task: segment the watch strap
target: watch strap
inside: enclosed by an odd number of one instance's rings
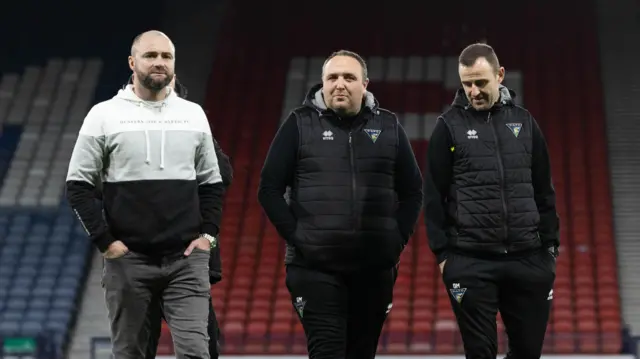
[[[216,247],[217,245],[217,239],[216,237],[209,234],[203,233],[205,234],[201,234],[201,238],[202,237],[208,240],[212,249]]]

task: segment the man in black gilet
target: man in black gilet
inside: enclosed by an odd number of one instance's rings
[[[310,358],[374,358],[383,324],[392,305],[392,294],[400,255],[413,232],[422,204],[422,178],[409,141],[395,114],[381,108],[371,92],[365,91],[368,84],[366,64],[358,54],[343,50],[332,54],[323,65],[322,83],[311,88],[302,107],[294,109],[275,135],[262,170],[258,199],[266,214],[286,243],[286,284],[306,335]],[[287,187],[291,188],[288,204],[283,196]]]
[[[501,84],[505,72],[492,48],[485,44],[473,44],[464,50],[459,57],[459,72],[462,85],[450,109],[440,116],[430,139],[425,177],[425,217],[430,246],[436,256],[460,329],[467,359],[495,359],[497,354],[497,336],[496,317],[499,309],[508,334],[510,359],[536,359],[540,357],[552,301],[556,259],[559,245],[559,222],[548,151],[544,136],[532,115],[513,101],[515,94]]]

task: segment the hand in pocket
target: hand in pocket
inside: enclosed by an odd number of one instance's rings
[[[116,259],[121,257],[125,255],[129,250],[126,245],[122,242],[118,240],[109,245],[108,249],[103,253],[103,257],[107,259]]]

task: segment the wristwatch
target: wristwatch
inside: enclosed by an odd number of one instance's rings
[[[210,248],[213,249],[217,246],[217,241],[216,237],[213,236],[205,233],[206,234],[201,234],[200,236],[208,240],[210,244]]]

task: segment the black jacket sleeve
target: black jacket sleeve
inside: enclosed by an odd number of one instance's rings
[[[413,233],[422,207],[423,196],[422,189],[422,177],[411,145],[404,129],[401,125],[398,125],[398,150],[395,169],[395,187],[399,202],[396,212],[396,218],[400,232],[404,239],[406,244]]]
[[[281,236],[289,243],[293,243],[297,221],[284,197],[286,187],[292,185],[296,165],[299,137],[296,116],[292,113],[280,128],[273,139],[261,172],[258,194],[258,200],[267,216]]]
[[[198,184],[198,192],[200,211],[202,220],[201,233],[205,233],[214,236],[218,236],[221,220],[223,199],[225,188],[222,178],[221,170],[215,148],[214,140],[212,134],[203,134],[201,142],[195,160],[196,179]]]
[[[446,230],[447,222],[447,202],[450,186],[452,182],[453,150],[455,151],[450,133],[443,119],[439,118],[435,126],[428,145],[427,160],[424,177],[424,202],[425,206],[424,210],[425,222],[431,250],[436,255],[438,264],[444,261],[447,257],[448,238]]]
[[[68,202],[92,241],[96,246],[100,252],[104,253],[108,248],[110,244],[117,240],[110,234],[108,227],[104,221],[101,208],[96,202],[96,194],[101,192],[96,190],[92,184],[82,181],[67,181],[66,186],[66,196]]]
[[[534,190],[535,198],[540,218],[539,229],[539,234],[544,246],[549,247],[559,247],[560,243],[559,236],[559,218],[556,207],[556,195],[552,180],[550,159],[547,144],[544,136],[539,126],[533,117],[531,118],[532,130],[532,182]]]
[[[101,179],[101,174],[103,170],[105,151],[105,137],[102,127],[102,119],[94,107],[89,112],[84,120],[75,143],[69,165],[66,181],[66,196],[68,202],[95,246],[102,252],[106,251],[111,243],[117,241],[110,233],[102,214],[101,208],[96,203],[96,195],[100,193]]]
[[[212,249],[210,254],[209,265],[209,278],[210,284],[214,284],[220,282],[222,279],[222,262],[220,248],[220,243],[218,240],[218,246]]]
[[[222,213],[222,201],[224,194],[224,187],[222,182],[211,184],[202,184],[198,186],[198,194],[202,221],[201,232],[214,236],[218,236]]]
[[[221,147],[214,137],[213,141],[214,143],[215,152],[218,160],[218,164],[224,187],[227,188],[231,185],[233,178],[233,170],[232,166],[230,162],[230,158],[224,153]]]
[[[220,177],[222,177],[222,183],[225,191],[227,190],[233,181],[233,167],[231,166],[231,162],[228,155],[222,151],[222,147],[214,137],[213,141],[213,145],[216,152],[216,156],[218,157],[218,166],[220,169]],[[222,279],[222,258],[220,246],[220,241],[218,241],[218,246],[212,249],[209,258],[209,283],[214,284],[220,282]]]

